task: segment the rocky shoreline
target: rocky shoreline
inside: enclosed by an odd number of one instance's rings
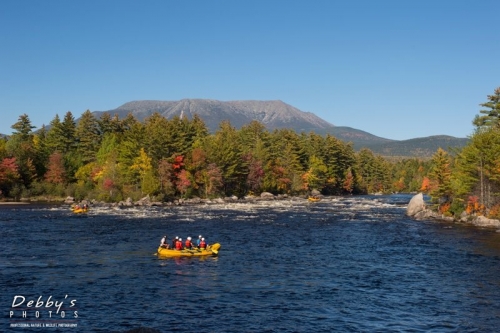
[[[407,215],[416,219],[417,220],[435,220],[451,222],[468,224],[473,225],[478,227],[491,228],[496,228],[499,233],[500,231],[500,220],[494,219],[490,219],[484,216],[469,215],[464,212],[459,219],[443,215],[426,207],[422,192],[412,197],[407,207]]]
[[[184,199],[176,199],[172,201],[165,202],[153,201],[149,195],[140,199],[141,200],[134,201],[130,198],[128,198],[124,201],[114,203],[110,203],[94,200],[83,200],[77,203],[74,198],[69,196],[64,200],[64,204],[72,205],[75,204],[86,204],[90,206],[97,207],[122,208],[144,206],[164,206],[195,205],[203,204],[207,205],[214,204],[253,202],[261,201],[284,200],[295,200],[293,199],[302,200],[308,196],[305,196],[298,197],[286,195],[275,195],[268,192],[264,192],[259,196],[246,196],[242,198],[239,198],[235,196],[221,198],[207,199],[196,198]]]

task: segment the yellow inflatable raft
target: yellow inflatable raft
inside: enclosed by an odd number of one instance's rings
[[[78,207],[80,208],[74,208],[73,207],[72,212],[76,214],[86,213],[88,212],[88,208],[84,208]]]
[[[189,249],[181,250],[167,249],[160,246],[157,251],[157,255],[160,257],[181,257],[202,256],[217,255],[219,250],[221,246],[219,243],[211,244],[207,249],[197,249],[187,250]]]

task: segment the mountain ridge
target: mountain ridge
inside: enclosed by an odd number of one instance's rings
[[[240,128],[254,120],[261,122],[269,131],[282,128],[289,128],[299,132],[314,132],[321,135],[330,134],[343,141],[351,142],[356,150],[367,148],[383,156],[429,157],[440,147],[448,151],[450,147],[463,147],[469,139],[442,135],[436,135],[427,137],[404,140],[395,140],[376,136],[368,132],[346,126],[336,126],[310,112],[302,111],[280,100],[272,100],[268,101],[252,100],[223,101],[211,99],[186,98],[176,101],[148,100],[139,100],[127,102],[115,109],[106,111],[93,111],[94,116],[99,118],[102,113],[108,113],[112,116],[117,114],[119,118],[124,118],[131,112],[138,120],[142,121],[156,112],[169,119],[175,116],[185,116],[191,119],[195,113],[204,121],[210,132],[215,132],[218,128],[221,121],[228,120],[236,128]]]
[[[291,127],[295,129],[303,128],[303,130],[316,129],[326,130],[335,126],[310,112],[304,112],[294,107],[279,100],[265,101],[250,100],[244,101],[221,101],[209,99],[183,99],[178,101],[166,101],[152,100],[132,101],[124,104],[115,109],[106,111],[95,111],[94,113],[98,115],[105,112],[113,114],[117,113],[120,118],[125,117],[130,111],[141,121],[155,112],[158,112],[166,118],[170,118],[183,115],[191,118],[194,114],[198,114],[205,122],[211,132],[215,132],[221,120],[229,120],[234,127],[239,128],[253,120],[257,120],[263,123],[267,128],[271,130],[278,128]]]

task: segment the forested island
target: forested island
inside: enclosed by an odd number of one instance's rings
[[[315,133],[298,133],[289,129],[268,130],[256,120],[238,129],[223,120],[215,133],[210,133],[202,119],[198,116],[167,119],[156,113],[141,122],[130,114],[123,119],[104,112],[98,119],[87,109],[77,121],[69,110],[62,120],[57,114],[49,125],[35,131],[27,114],[21,115],[16,123],[11,126],[13,134],[0,140],[0,200],[48,200],[70,196],[80,200],[85,199],[116,203],[126,199],[138,200],[146,195],[163,202],[181,198],[212,198],[228,196],[240,197],[268,192],[275,194],[304,195],[316,190],[325,195],[344,195],[373,193],[422,192],[429,194],[436,210],[445,215],[458,217],[464,212],[500,219],[500,201],[498,197],[500,181],[500,87],[487,100],[473,122],[476,128],[467,145],[459,151],[437,150],[430,160],[414,158],[394,161],[375,154],[368,149],[354,150],[353,146],[330,135],[323,136]]]

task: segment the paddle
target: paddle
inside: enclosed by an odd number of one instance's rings
[[[193,255],[193,252],[191,250],[187,249],[180,250],[181,253],[187,253],[191,255]]]

